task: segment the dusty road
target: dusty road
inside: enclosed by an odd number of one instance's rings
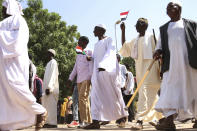
[[[116,124],[115,123],[111,123],[107,125],[103,126],[102,125],[100,130],[111,131],[127,131],[125,130],[131,131],[131,129],[130,128],[133,123],[129,122],[130,123],[127,123],[125,128],[118,128]],[[192,128],[193,122],[192,124],[190,120],[189,122],[185,123],[185,124],[177,122],[176,121],[176,125],[177,131],[197,131],[197,128],[195,129]],[[58,128],[44,128],[39,131],[63,131],[63,130],[67,131],[71,130],[69,131],[80,131],[85,129],[72,128],[68,128],[67,125],[58,125]],[[153,126],[152,126],[147,123],[144,124],[144,128],[143,130],[149,131],[153,131],[155,130]],[[32,127],[25,129],[19,131],[34,131],[34,127]],[[99,131],[97,130],[87,130],[90,131]]]

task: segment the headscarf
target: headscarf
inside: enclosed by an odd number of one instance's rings
[[[3,5],[6,9],[7,7],[6,13],[9,15],[23,15],[22,8],[21,4],[17,1],[15,0],[4,0],[2,3],[2,7]]]

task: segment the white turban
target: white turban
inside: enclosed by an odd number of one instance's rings
[[[52,53],[55,57],[56,53],[54,49],[49,49],[48,52]]]
[[[23,15],[22,8],[21,4],[17,1],[15,0],[4,0],[2,3],[2,7],[3,5],[6,9],[7,7],[6,13],[9,15]]]
[[[171,0],[171,2],[180,6],[181,8],[182,6],[182,2],[179,0]]]
[[[99,24],[95,26],[102,28],[106,30],[106,26],[103,24]]]

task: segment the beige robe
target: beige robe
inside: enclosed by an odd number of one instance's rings
[[[157,120],[161,118],[161,114],[155,111],[154,108],[156,101],[157,103],[158,97],[157,93],[160,87],[159,68],[158,62],[156,62],[153,66],[150,72],[147,77],[144,81],[139,91],[139,96],[137,106],[137,110],[136,119],[139,120],[148,121],[152,121]],[[137,83],[138,85],[144,75],[147,70],[148,67],[152,61],[152,55],[154,51],[155,46],[153,36],[147,35],[146,33],[145,37],[138,37],[130,42],[125,42],[120,50],[120,54],[124,57],[128,57],[133,55],[131,54],[135,54],[136,58],[135,57],[136,76]]]
[[[53,60],[49,61],[46,67],[45,74],[44,73],[43,88],[44,88],[43,90],[44,92],[42,100],[43,104],[43,106],[47,109],[48,113],[48,115],[47,119],[46,124],[55,125],[57,125],[57,105],[59,93],[59,88],[58,75],[59,75],[57,62],[56,61],[55,59],[51,59]],[[48,89],[50,90],[50,94],[48,95],[45,94],[45,90]]]

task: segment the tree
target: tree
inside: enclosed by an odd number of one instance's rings
[[[61,15],[60,17],[57,13],[51,12],[53,13],[49,13],[47,9],[43,9],[42,0],[28,0],[27,4],[28,6],[27,8],[23,10],[24,14],[24,16],[28,24],[30,33],[29,44],[28,42],[29,53],[32,55],[34,64],[37,66],[37,72],[39,76],[43,78],[44,72],[44,68],[46,65],[46,54],[48,49],[52,48],[56,50],[57,56],[56,54],[56,59],[58,63],[59,73],[59,77],[60,91],[61,95],[59,96],[64,96],[69,93],[67,88],[65,87],[66,83],[65,83],[71,71],[75,61],[75,57],[76,55],[75,51],[75,47],[77,43],[76,41],[80,36],[80,35],[77,31],[77,26],[73,25],[69,26],[70,25],[67,26],[66,22],[62,21],[61,20]]]
[[[0,13],[0,20],[4,19],[2,17],[2,13]],[[0,9],[2,12],[2,4],[1,4],[0,5]],[[2,3],[3,0],[0,0],[0,4],[1,2]]]

